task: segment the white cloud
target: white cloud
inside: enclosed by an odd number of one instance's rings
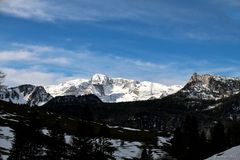
[[[6,50],[0,51],[0,62],[4,62],[5,63],[13,61],[21,63],[28,63],[37,65],[41,64],[45,64],[58,65],[62,66],[67,65],[71,63],[71,58],[69,58],[66,56],[69,51],[59,48],[52,47],[48,46],[34,45],[25,44],[13,43],[12,45],[13,49]],[[59,53],[63,53],[65,55],[61,56],[61,55],[56,56],[55,52]]]
[[[88,21],[95,21],[112,19],[117,18],[126,18],[130,17],[135,16],[135,13],[128,9],[126,5],[120,1],[117,1],[113,4],[110,0],[97,1],[87,0],[89,1],[83,0],[74,0],[69,3],[65,1],[61,0],[57,1],[45,0],[2,0],[0,2],[0,12],[10,15],[23,18],[30,19],[36,19],[44,21],[53,21],[57,19]],[[116,4],[118,4],[117,6],[116,8]]]
[[[63,0],[53,1],[55,0],[0,0],[0,12],[17,17],[29,19],[35,19],[43,21],[67,20],[82,21],[98,21],[117,20],[121,19],[130,20],[135,20],[143,22],[158,24],[156,20],[181,21],[189,21],[194,20],[185,17],[190,16],[188,12],[193,12],[196,14],[196,10],[189,8],[178,8],[172,4],[167,3],[163,1],[156,1],[134,0],[131,1],[127,0],[103,0],[99,1],[93,0],[71,0],[71,2],[67,2]]]
[[[200,41],[211,40],[230,41],[228,40],[239,41],[239,28],[237,20],[239,19],[239,11],[235,7],[240,5],[239,0],[214,0],[193,2],[189,1],[179,2],[178,0],[168,1],[163,1],[129,0],[77,0],[73,0],[69,1],[63,0],[0,0],[0,13],[22,18],[34,20],[46,21],[55,23],[60,20],[77,21],[86,21],[97,22],[116,21],[116,23],[90,23],[97,26],[138,35],[168,40],[177,39],[192,39]],[[131,23],[118,23],[121,20],[126,20]],[[232,12],[236,10],[234,14]],[[66,39],[68,42],[70,39]]]
[[[163,59],[155,59],[158,63],[137,58],[130,58],[110,55],[85,49],[77,51],[54,47],[53,46],[21,44],[22,45],[13,45],[14,49],[7,52],[5,51],[0,51],[0,62],[6,62],[4,63],[0,63],[0,69],[6,72],[7,76],[6,80],[7,84],[16,85],[16,84],[31,83],[40,85],[51,84],[56,84],[62,80],[69,79],[76,77],[81,77],[88,78],[96,73],[106,74],[112,77],[121,77],[139,80],[146,80],[158,82],[166,84],[185,84],[193,72],[219,74],[229,72],[229,74],[236,75],[239,69],[230,65],[226,66],[220,66],[206,60],[198,60],[185,57],[175,57]],[[18,62],[16,67],[16,64],[11,62]]]
[[[6,68],[2,68],[2,70],[7,76],[5,82],[6,85],[13,86],[21,84],[26,84],[43,85],[54,84],[59,81],[58,80],[66,78],[63,74],[59,74],[55,73],[46,72],[30,68],[26,69],[22,69]]]
[[[124,62],[132,64],[137,66],[142,67],[146,69],[146,68],[151,69],[165,69],[169,67],[171,65],[169,64],[158,64],[150,62],[144,61],[137,59],[132,59],[120,57],[114,57],[117,62],[117,60],[121,61],[125,61]]]
[[[44,59],[39,63],[52,64],[65,66],[66,65],[70,65],[71,63],[71,59],[70,58],[62,57],[50,57],[52,58]]]
[[[11,44],[13,48],[14,47],[18,49],[20,48],[23,49],[28,50],[32,52],[36,52],[40,53],[45,52],[57,51],[61,50],[57,48],[44,45],[34,45],[30,44],[16,43],[17,42]]]
[[[156,74],[155,75],[155,81],[161,81],[161,77],[166,74],[161,74],[169,69],[170,65],[168,64],[155,63],[146,61],[141,59],[132,59],[124,57],[118,57],[106,54],[94,52],[86,49],[77,51],[68,50],[63,48],[58,48],[50,46],[41,46],[25,44],[12,45],[14,49],[7,52],[0,51],[0,56],[5,63],[0,64],[0,67],[4,68],[7,74],[8,84],[34,83],[35,84],[47,84],[56,83],[59,79],[68,78],[62,75],[64,74],[73,75],[77,75],[86,77],[90,77],[92,74],[99,73],[107,74],[107,75],[115,77],[124,77],[132,79],[143,80],[151,80],[152,73]],[[19,69],[16,69],[15,63],[10,63],[13,61],[18,62]],[[141,76],[144,74],[146,76]]]
[[[30,51],[19,50],[15,51],[17,50],[12,50],[8,51],[0,51],[0,61],[4,62],[9,61],[29,61],[36,60],[37,58],[34,53],[28,52]]]
[[[47,21],[52,21],[53,19],[52,15],[51,14],[47,12],[48,8],[53,6],[49,6],[50,4],[45,1],[35,0],[1,0],[0,3],[0,12],[11,15],[23,18],[35,18]]]
[[[0,0],[0,12],[14,16],[23,18],[32,19],[36,19],[44,21],[65,20],[88,21],[98,21],[117,20],[121,19],[130,20],[135,20],[143,22],[152,23],[150,24],[158,25],[162,20],[179,22],[183,23],[184,22],[191,23],[197,21],[196,17],[193,17],[193,15],[202,17],[207,15],[207,11],[201,13],[199,10],[193,9],[194,5],[190,4],[190,7],[185,7],[178,4],[177,0],[172,2],[164,1],[157,1],[135,0],[113,0],[103,0],[99,1],[95,0],[71,0],[71,2],[63,0],[57,0],[59,1],[51,0]]]

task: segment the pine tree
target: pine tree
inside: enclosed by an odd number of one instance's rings
[[[53,124],[49,129],[50,138],[48,143],[47,144],[47,155],[48,159],[60,160],[61,159],[67,159],[67,147],[65,143],[64,132],[62,128],[61,127],[60,122],[57,122]]]
[[[204,131],[202,131],[200,135],[200,142],[199,146],[200,144],[199,148],[201,149],[200,154],[200,158],[203,159],[210,157],[212,154],[211,154],[209,149],[209,145],[207,141],[206,135]]]
[[[182,130],[183,135],[183,139],[185,150],[185,158],[186,160],[188,159],[190,160],[194,158],[197,160],[198,159],[200,159],[200,151],[199,146],[200,148],[199,140],[200,138],[198,128],[198,124],[195,116],[191,115],[187,115],[185,119],[185,121]]]
[[[79,122],[75,136],[73,138],[72,143],[72,147],[73,149],[71,154],[71,158],[74,159],[79,159],[80,156],[83,160],[84,159],[94,160],[94,149],[93,140],[90,135],[92,135],[93,130],[91,125],[86,125],[86,123],[83,123]]]
[[[142,151],[140,160],[147,160],[147,151],[146,146],[144,146]]]
[[[43,150],[43,144],[41,140],[42,138],[42,134],[41,136],[40,131],[36,124],[35,126],[37,120],[30,119],[27,124],[27,122],[22,120],[19,121],[15,129],[15,138],[13,144],[12,151],[11,149],[11,154],[9,158],[11,160],[17,160],[21,159],[22,160],[29,159],[33,160],[37,159],[41,159],[42,156],[44,151]]]
[[[198,128],[198,124],[196,118],[192,115],[188,114],[185,118],[185,120],[181,128],[178,128],[175,130],[173,139],[171,141],[172,145],[170,148],[170,152],[179,159],[182,160],[190,160],[194,159],[196,160],[201,159],[201,155],[200,150],[202,150],[201,147],[200,138]]]
[[[146,145],[144,145],[143,148],[141,155],[141,156],[140,160],[153,160],[153,156],[152,151],[150,147]]]
[[[23,121],[21,119],[17,124],[16,129],[15,127],[14,138],[15,136],[13,143],[13,145],[10,153],[9,160],[15,160],[26,159],[25,156],[25,152],[26,142],[27,140],[25,136],[27,133],[26,134],[27,127],[25,126]]]
[[[211,136],[212,150],[215,154],[216,153],[223,151],[225,149],[226,149],[225,137],[224,126],[219,120],[212,129],[211,134]]]
[[[170,152],[174,155],[176,155],[176,156],[181,154],[183,153],[184,145],[183,139],[183,135],[180,128],[178,128],[174,131],[174,135],[170,142],[171,142],[172,146],[171,144]]]
[[[76,159],[77,160],[80,156],[83,159],[94,160],[95,158],[94,153],[94,149],[93,140],[87,137],[73,137],[72,146],[72,150],[71,157],[72,159]]]
[[[111,157],[113,152],[113,148],[109,146],[112,144],[108,141],[108,139],[110,136],[110,129],[106,126],[108,125],[103,124],[100,129],[99,134],[100,138],[99,139],[99,147],[100,151],[106,155],[110,156]]]

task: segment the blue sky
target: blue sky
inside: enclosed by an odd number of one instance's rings
[[[234,0],[140,0],[70,0],[0,0],[0,68],[8,75],[5,81],[6,85],[15,85],[24,83],[43,84],[51,84],[74,78],[88,78],[95,73],[102,73],[114,77],[122,77],[140,80],[146,80],[168,84],[185,84],[193,72],[214,74],[226,76],[240,76],[240,0]]]

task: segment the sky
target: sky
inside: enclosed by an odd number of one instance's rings
[[[106,74],[111,77],[121,77],[143,81],[144,80],[162,83],[168,85],[177,84],[184,85],[195,71],[200,74],[211,74],[240,77],[240,0],[134,0],[43,0],[0,0],[0,69],[7,74],[5,84],[11,86],[28,83],[38,85],[46,85],[59,83],[70,79],[81,78],[89,78],[96,73]]]

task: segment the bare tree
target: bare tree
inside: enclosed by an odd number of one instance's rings
[[[4,74],[1,70],[0,73],[0,87],[3,82],[6,75],[5,76],[5,72]]]

